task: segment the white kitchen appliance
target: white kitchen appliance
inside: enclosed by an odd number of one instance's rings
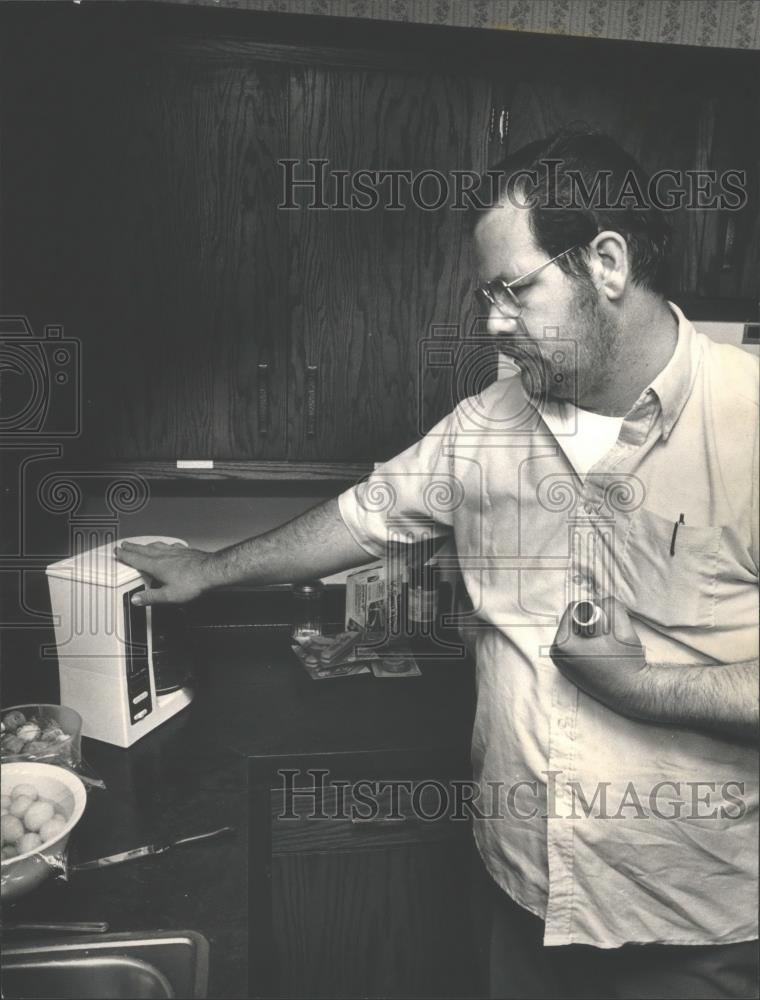
[[[146,579],[136,570],[118,561],[113,554],[116,543],[112,542],[52,564],[47,569],[59,665],[61,703],[75,709],[83,718],[83,735],[121,747],[127,748],[192,702],[192,690],[185,686],[167,693],[158,693],[152,629],[152,608],[132,605],[131,596],[146,589]],[[144,544],[155,542],[188,544],[180,539],[162,536],[141,536],[123,540]]]

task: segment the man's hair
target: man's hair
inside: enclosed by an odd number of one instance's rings
[[[563,270],[580,278],[590,278],[584,247],[602,230],[612,230],[624,237],[628,247],[632,278],[635,284],[659,294],[665,294],[667,281],[667,260],[670,247],[670,230],[664,215],[648,198],[649,177],[636,160],[608,136],[581,125],[575,125],[523,147],[496,164],[482,177],[478,193],[481,204],[473,209],[478,218],[505,200],[526,199],[530,207],[530,228],[536,243],[550,258],[576,245],[581,248],[556,261]]]

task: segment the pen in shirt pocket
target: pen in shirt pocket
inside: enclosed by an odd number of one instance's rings
[[[684,514],[680,512],[679,519],[674,524],[671,540],[670,551],[670,555],[671,557],[675,555],[675,551],[676,539],[679,526],[685,524]]]

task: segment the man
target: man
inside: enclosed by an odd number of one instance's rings
[[[656,208],[614,200],[632,175],[643,192],[648,188],[637,164],[605,136],[568,132],[521,150],[499,168],[494,200],[476,215],[475,240],[488,330],[519,371],[460,404],[418,443],[377,470],[368,481],[266,534],[213,554],[163,546],[122,546],[119,558],[161,582],[141,602],[188,601],[210,587],[244,581],[262,584],[326,575],[384,554],[389,518],[451,537],[473,606],[479,693],[471,757],[485,806],[474,820],[475,841],[491,879],[490,988],[495,997],[742,997],[756,995],[756,757],[750,745],[757,732],[758,493],[757,368],[749,355],[706,341],[662,294],[668,230]],[[581,597],[600,609],[594,630],[572,626],[570,614]],[[609,186],[601,198],[596,183],[601,176]]]

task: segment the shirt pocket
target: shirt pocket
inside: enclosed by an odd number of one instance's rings
[[[639,508],[632,517],[627,534],[622,557],[618,564],[621,585],[618,589],[619,598],[633,614],[665,626],[713,627],[715,618],[716,582],[722,527],[678,525],[673,556],[671,550],[675,520],[669,520],[645,508]]]

